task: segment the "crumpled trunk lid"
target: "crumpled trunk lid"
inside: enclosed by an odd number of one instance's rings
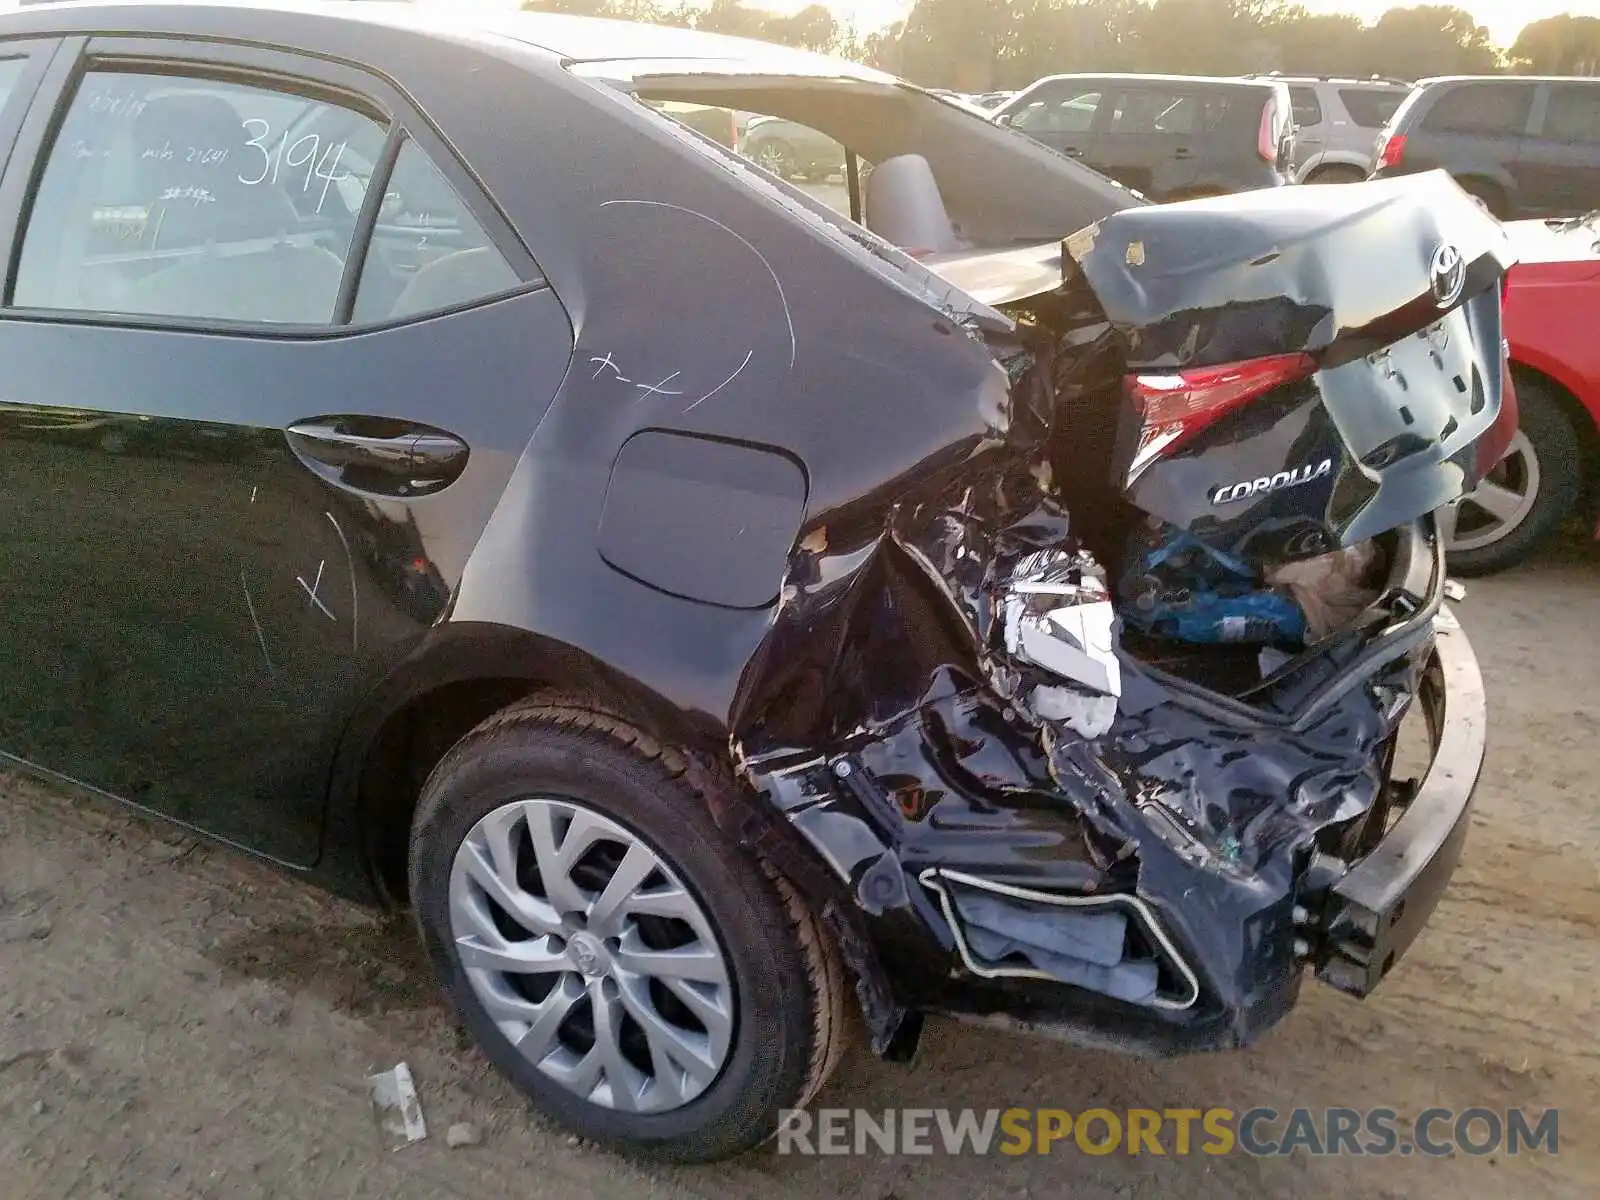
[[[1086,491],[1109,485],[1144,513],[1254,567],[1293,561],[1360,544],[1454,501],[1500,458],[1515,430],[1516,415],[1501,326],[1502,283],[1517,257],[1508,233],[1441,172],[1361,185],[1285,188],[1120,211],[1066,239],[1064,245],[935,256],[925,264],[986,303],[1024,315],[1063,340],[1053,383],[1061,405],[1059,466],[1082,511]]]
[[[1503,280],[1516,258],[1506,232],[1441,172],[1393,181],[1342,187],[1296,187],[1120,212],[1067,239],[1064,276],[1079,310],[1103,317],[1099,338],[1112,344],[1125,375],[1112,456],[1113,482],[1136,507],[1249,563],[1291,561],[1351,546],[1423,516],[1468,491],[1499,457],[1516,426],[1499,313]]]

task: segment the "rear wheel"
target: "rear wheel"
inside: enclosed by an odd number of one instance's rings
[[[793,147],[786,141],[776,139],[759,143],[751,153],[751,158],[770,173],[786,180],[795,179],[799,173],[797,156]]]
[[[1438,516],[1452,573],[1478,575],[1505,569],[1522,561],[1571,512],[1582,491],[1582,455],[1578,436],[1565,411],[1544,386],[1524,381],[1518,384],[1519,429],[1506,455],[1473,492],[1467,494]]]
[[[492,717],[454,747],[428,779],[414,821],[410,865],[411,887],[424,941],[456,1012],[490,1059],[542,1109],[585,1138],[622,1151],[677,1161],[706,1161],[740,1153],[772,1134],[782,1109],[803,1106],[821,1085],[836,1058],[842,1026],[842,972],[812,915],[790,887],[718,830],[681,757],[612,717],[568,708],[526,705]]]

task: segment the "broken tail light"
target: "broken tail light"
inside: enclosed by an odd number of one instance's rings
[[[1387,134],[1380,139],[1377,156],[1377,164],[1379,168],[1395,168],[1402,164],[1407,137],[1403,134]]]
[[[1310,377],[1316,370],[1315,360],[1305,353],[1293,353],[1192,369],[1170,374],[1139,373],[1126,377],[1126,392],[1143,425],[1130,476],[1135,476],[1157,457],[1179,446],[1230,412],[1276,388]]]

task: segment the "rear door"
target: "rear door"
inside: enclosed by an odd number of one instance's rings
[[[1294,163],[1296,171],[1325,149],[1330,131],[1330,115],[1324,111],[1315,86],[1310,84],[1289,85],[1293,118],[1296,128],[1296,147]]]
[[[1114,179],[1156,198],[1164,198],[1195,184],[1206,168],[1204,142],[1207,120],[1204,93],[1169,84],[1139,84],[1120,87],[1113,94],[1105,135],[1097,144],[1096,152],[1101,161],[1093,164]]]
[[[1105,89],[1101,81],[1086,79],[1050,81],[1030,94],[1027,100],[1007,115],[1012,126],[1055,150],[1084,161],[1100,170],[1095,133],[1097,116],[1103,104]]]
[[[1549,216],[1578,215],[1600,207],[1600,82],[1573,82],[1546,84],[1541,112],[1535,114],[1535,132],[1523,142],[1516,171],[1520,179],[1523,203],[1529,215]]]
[[[13,685],[0,689],[0,747],[29,762],[298,866],[317,858],[333,742],[356,694],[444,611],[453,579],[568,364],[571,326],[523,248],[441,139],[389,84],[354,69],[263,48],[104,38],[56,56],[0,185],[0,222],[12,268],[0,324],[0,668]]]
[[[1417,146],[1406,145],[1407,165],[1415,161],[1418,168],[1442,166],[1459,178],[1490,180],[1506,193],[1514,213],[1522,203],[1519,158],[1532,114],[1536,88],[1533,82],[1493,81],[1452,85],[1441,91],[1421,117]]]

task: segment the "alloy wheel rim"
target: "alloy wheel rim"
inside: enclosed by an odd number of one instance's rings
[[[1493,544],[1509,535],[1527,520],[1537,501],[1541,479],[1539,459],[1531,442],[1520,429],[1512,440],[1504,457],[1473,491],[1466,493],[1439,514],[1440,526],[1447,552],[1469,551]]]
[[[591,1103],[620,1112],[668,1112],[695,1100],[715,1081],[730,1054],[737,1002],[731,972],[704,908],[657,851],[627,827],[574,801],[542,797],[517,800],[498,807],[476,823],[458,848],[452,865],[449,906],[451,935],[461,967],[480,1004],[517,1051],[548,1079]]]
[[[770,173],[786,179],[791,169],[790,156],[784,148],[776,145],[766,145],[761,148],[757,155],[757,163]]]

